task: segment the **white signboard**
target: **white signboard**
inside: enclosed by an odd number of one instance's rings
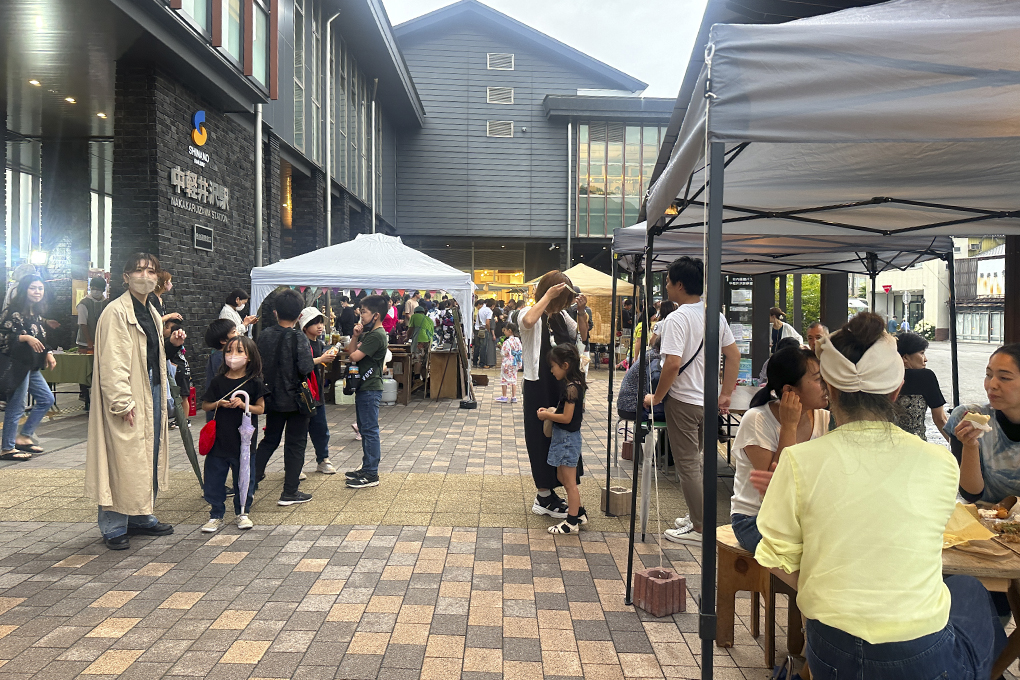
[[[979,260],[977,264],[977,278],[976,297],[1004,297],[1005,279],[1005,258],[1000,258]]]

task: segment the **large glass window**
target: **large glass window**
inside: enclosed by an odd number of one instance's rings
[[[224,48],[239,64],[242,60],[242,0],[222,0],[223,19],[222,24]]]
[[[576,232],[578,236],[609,237],[617,227],[634,225],[655,163],[664,128],[592,121],[578,123],[577,148],[577,187]]]
[[[348,102],[347,79],[348,60],[346,44],[337,37],[340,69],[336,81],[336,101],[334,113],[337,124],[337,131],[335,135],[337,171],[337,178],[346,187],[348,182],[347,163],[347,153],[348,149],[347,132]]]
[[[311,82],[309,88],[311,108],[309,124],[311,128],[311,147],[309,151],[313,159],[321,161],[321,144],[320,140],[321,134],[321,67],[322,63],[320,29],[320,22],[321,18],[319,8],[313,0],[309,8],[311,16],[312,38],[310,60],[311,58]]]
[[[182,5],[183,11],[187,13],[194,23],[201,27],[205,31],[209,31],[209,0],[183,0]]]
[[[256,2],[254,6],[253,49],[253,76],[264,85],[268,85],[268,50],[269,46],[268,23],[268,12]]]
[[[304,113],[304,52],[305,48],[304,31],[304,0],[294,0],[294,140],[295,147],[299,150],[304,151],[305,124]]]

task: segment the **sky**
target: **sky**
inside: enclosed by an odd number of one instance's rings
[[[704,11],[705,0],[483,0],[485,4],[562,42],[647,83],[646,96],[675,98],[678,93]],[[382,0],[393,26],[453,3],[455,0]]]

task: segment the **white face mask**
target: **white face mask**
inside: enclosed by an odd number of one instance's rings
[[[156,281],[144,276],[131,276],[129,279],[129,286],[131,291],[140,295],[147,295],[153,292],[156,286]]]
[[[236,311],[240,312],[241,311],[244,309],[246,305],[245,304],[241,304],[235,307]]]
[[[235,370],[245,367],[247,363],[247,356],[233,354],[225,356],[224,360],[228,367]]]

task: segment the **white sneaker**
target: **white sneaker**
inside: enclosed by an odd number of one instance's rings
[[[307,479],[307,475],[302,471],[299,475],[299,481],[303,481]]]
[[[532,512],[537,515],[546,515],[556,519],[565,519],[568,513],[564,510],[561,510],[557,507],[547,507],[540,504],[537,497],[533,503]]]
[[[241,515],[237,517],[236,522],[238,529],[245,530],[253,528],[254,524],[247,515]]]
[[[329,475],[336,474],[336,470],[328,458],[320,462],[317,466],[316,471],[322,474]]]
[[[218,531],[221,527],[223,522],[221,518],[211,518],[201,527],[201,531],[205,533],[214,533]]]
[[[695,530],[691,527],[683,530],[677,529],[666,529],[663,536],[668,540],[672,542],[701,547],[702,543],[702,533]]]
[[[675,528],[679,530],[688,527],[693,527],[693,524],[691,520],[689,515],[677,518],[675,521]]]

